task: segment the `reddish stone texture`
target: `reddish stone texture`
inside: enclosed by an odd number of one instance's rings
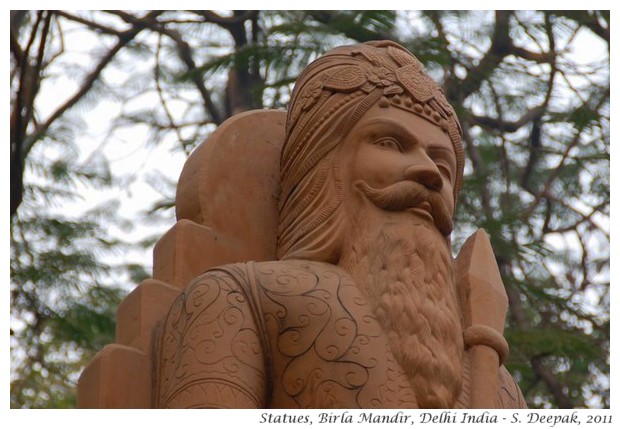
[[[525,408],[520,390],[503,365],[509,352],[503,333],[508,301],[488,237],[481,229],[471,236],[455,260],[450,253],[450,240],[464,163],[460,124],[438,85],[424,71],[421,62],[399,45],[385,41],[336,48],[309,65],[297,82],[288,112],[264,110],[243,113],[226,121],[189,158],[179,180],[176,204],[178,222],[155,246],[153,278],[142,283],[123,301],[118,312],[117,343],[102,349],[82,375],[78,388],[79,408]]]

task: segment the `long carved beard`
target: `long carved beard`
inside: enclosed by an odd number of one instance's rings
[[[382,211],[366,202],[365,207],[357,212],[355,220],[351,223],[347,240],[349,244],[343,251],[340,263],[354,278],[371,306],[387,337],[392,352],[411,382],[420,408],[452,408],[460,391],[463,371],[463,346],[461,321],[457,303],[451,258],[445,238],[435,227],[424,221],[419,220],[410,213]]]

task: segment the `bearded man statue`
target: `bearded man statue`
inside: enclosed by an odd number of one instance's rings
[[[493,407],[518,408],[526,406],[518,386],[502,365],[508,350],[501,331],[471,322],[470,295],[462,291],[450,241],[457,198],[462,182],[464,160],[459,121],[440,88],[423,70],[421,63],[400,45],[384,41],[335,48],[309,65],[300,77],[292,94],[280,164],[281,188],[276,261],[237,263],[212,269],[198,277],[175,302],[166,319],[158,361],[158,407],[260,408],[452,408]],[[482,402],[474,400],[475,392],[485,392]]]

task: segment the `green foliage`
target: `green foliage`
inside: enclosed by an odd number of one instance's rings
[[[108,186],[110,179],[108,168],[101,168],[101,160],[95,160],[95,167],[87,163],[79,164],[69,158],[47,159],[45,151],[35,151],[35,163],[55,187],[27,184],[24,201],[18,214],[11,219],[11,408],[71,408],[75,406],[76,382],[81,370],[104,345],[113,341],[115,328],[115,309],[126,292],[116,284],[123,267],[112,271],[109,265],[102,261],[102,255],[114,248],[120,249],[124,245],[117,239],[110,238],[102,223],[114,223],[114,204],[85,212],[79,217],[70,217],[52,208],[79,196],[75,193],[77,181],[85,181],[92,186]]]
[[[93,356],[95,352],[114,339],[114,319],[115,309],[125,292],[107,281],[109,267],[101,262],[97,253],[104,246],[95,237],[105,237],[105,232],[93,221],[67,219],[61,216],[43,217],[40,212],[13,219],[11,246],[11,370],[16,376],[11,382],[11,407],[73,407],[75,403],[75,392],[77,377],[82,368]]]

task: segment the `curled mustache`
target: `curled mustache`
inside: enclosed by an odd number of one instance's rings
[[[418,208],[425,209],[419,206],[426,201],[430,206],[430,214],[434,220],[434,224],[443,235],[448,236],[453,229],[453,222],[451,214],[448,211],[439,193],[430,190],[417,182],[406,180],[398,182],[380,189],[372,187],[362,180],[355,182],[355,186],[374,204],[381,209],[389,211],[402,211],[413,208]]]

